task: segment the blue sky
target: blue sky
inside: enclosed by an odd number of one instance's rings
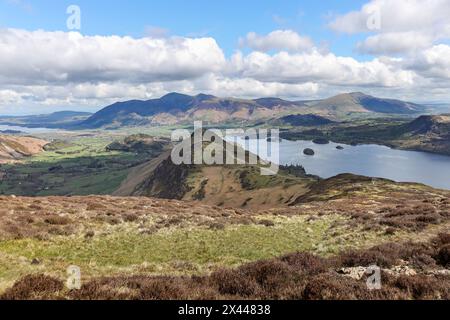
[[[360,91],[377,96],[395,98],[416,102],[450,102],[450,0],[331,0],[325,1],[225,0],[108,1],[104,0],[57,1],[53,0],[0,0],[0,114],[42,113],[68,109],[94,111],[114,102],[132,99],[151,99],[173,91],[189,94],[205,93],[220,96],[247,98],[274,96],[287,99],[318,99],[346,92]],[[67,30],[68,5],[78,5],[81,10],[81,30]]]
[[[29,30],[43,29],[51,31],[66,29],[66,8],[73,3],[82,9],[82,33],[88,35],[117,35],[139,37],[145,36],[148,27],[156,27],[166,29],[170,34],[182,36],[213,36],[228,55],[233,53],[237,46],[239,37],[245,36],[250,31],[265,34],[277,29],[290,29],[308,35],[318,42],[323,42],[329,45],[330,49],[338,55],[357,55],[354,49],[354,42],[362,36],[338,34],[326,26],[333,14],[340,14],[360,8],[366,1],[356,0],[330,0],[326,1],[308,0],[304,1],[284,0],[232,0],[222,1],[200,0],[167,0],[163,1],[135,0],[128,1],[106,0],[57,1],[53,0],[0,0],[0,27],[23,28]]]

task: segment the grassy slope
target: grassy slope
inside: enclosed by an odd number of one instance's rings
[[[156,275],[205,274],[222,267],[233,267],[244,263],[278,256],[297,251],[305,251],[327,256],[349,248],[367,248],[381,243],[411,240],[424,242],[441,232],[449,230],[450,204],[449,193],[418,185],[400,185],[381,180],[374,184],[357,180],[349,180],[345,188],[336,189],[332,183],[325,192],[325,202],[310,198],[307,203],[288,208],[257,210],[228,209],[184,202],[139,198],[84,197],[60,198],[0,198],[1,232],[3,239],[0,243],[0,287],[5,288],[24,275],[31,273],[44,273],[64,278],[66,267],[73,264],[81,267],[85,279],[103,275]],[[403,212],[397,206],[401,203],[410,205],[410,209]]]

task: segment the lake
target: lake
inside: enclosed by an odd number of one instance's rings
[[[56,129],[42,128],[30,128],[18,126],[4,125],[0,125],[0,131],[12,130],[30,134],[35,133],[42,133],[56,131]]]
[[[282,140],[280,144],[280,158],[279,163],[283,165],[301,165],[306,169],[307,173],[319,176],[323,178],[329,178],[344,173],[351,173],[366,176],[384,178],[400,182],[416,182],[443,189],[450,189],[450,157],[423,152],[396,150],[388,147],[376,145],[364,145],[354,146],[332,143],[325,145],[319,145],[309,141],[294,141]],[[255,154],[257,150],[257,140],[251,140],[246,144],[244,140],[238,138],[238,143]],[[305,148],[312,148],[315,152],[315,156],[307,156],[302,153]],[[335,149],[338,145],[343,146],[344,150]]]

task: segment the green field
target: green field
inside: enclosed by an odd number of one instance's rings
[[[83,137],[75,138],[71,137],[68,145],[51,151],[46,151],[32,157],[20,163],[2,165],[0,169],[4,175],[0,185],[0,194],[8,194],[32,196],[109,194],[116,189],[127,175],[130,168],[148,160],[148,155],[119,152],[107,152],[105,147],[114,140],[116,136],[102,136],[100,137]]]

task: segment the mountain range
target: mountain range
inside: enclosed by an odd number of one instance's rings
[[[70,126],[75,126],[88,118],[93,114],[88,112],[68,111],[60,111],[49,114],[34,115],[16,116],[0,116],[0,125],[18,126],[30,128],[62,128]]]
[[[312,115],[321,116],[333,121],[341,120],[353,115],[400,114],[405,115],[412,115],[426,112],[426,107],[418,104],[390,99],[383,99],[360,93],[350,93],[338,95],[324,100],[304,101],[289,101],[277,98],[264,98],[251,100],[231,98],[221,98],[210,95],[202,94],[192,96],[176,93],[170,93],[160,98],[145,101],[137,100],[118,102],[104,108],[80,123],[81,128],[119,127],[124,126],[149,125],[149,124],[162,125],[190,123],[195,120],[202,120],[209,123],[217,123],[247,121],[264,121],[292,115]]]

